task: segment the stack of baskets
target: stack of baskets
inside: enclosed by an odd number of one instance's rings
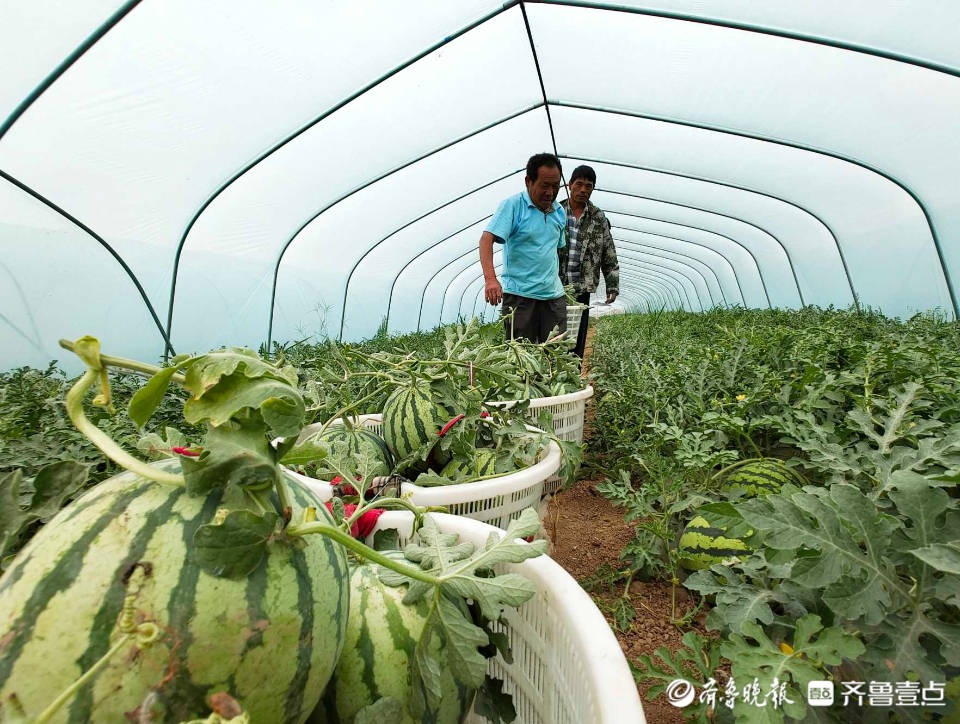
[[[496,565],[497,573],[512,572],[523,574],[536,588],[535,596],[516,610],[508,608],[498,626],[509,638],[513,662],[508,664],[499,654],[490,660],[488,673],[504,682],[504,690],[512,696],[517,715],[516,724],[646,724],[643,710],[630,668],[618,642],[593,600],[562,567],[545,555],[518,563]],[[399,493],[418,506],[447,506],[451,514],[435,514],[440,531],[459,534],[461,540],[483,547],[491,533],[500,533],[525,508],[538,505],[547,484],[556,490],[561,456],[557,443],[550,442],[545,455],[534,466],[489,480],[431,488],[403,482]],[[582,441],[584,404],[594,391],[590,386],[573,393],[530,401],[534,414],[544,408],[552,411],[554,431],[561,439]],[[401,545],[407,543],[413,528],[412,512],[384,512],[368,539],[368,544],[377,530],[393,528],[398,531]],[[310,486],[325,500],[333,496],[333,485],[287,471]],[[363,415],[358,422],[375,433],[382,434],[381,415]],[[471,710],[464,724],[488,724],[488,718]],[[310,426],[300,434],[309,436],[318,426]],[[498,403],[512,407],[518,401]]]
[[[530,414],[535,420],[542,410],[551,412],[553,432],[561,440],[581,443],[583,438],[586,401],[594,394],[593,386],[588,386],[583,389],[562,395],[530,399]],[[544,494],[553,494],[563,485],[560,477],[554,472],[544,483]],[[508,409],[522,401],[512,400],[489,403],[499,406],[503,406]]]
[[[545,454],[540,461],[530,467],[489,480],[436,487],[423,487],[407,482],[402,484],[400,493],[417,506],[447,506],[450,514],[463,516],[504,528],[527,507],[537,507],[544,492],[545,481],[555,477],[561,463],[561,453],[559,447],[551,441]],[[305,483],[317,492],[323,500],[329,500],[333,495],[333,488],[331,484],[288,471],[290,475]],[[382,415],[361,415],[358,419],[359,424],[382,437]],[[304,429],[300,435],[305,438],[321,426],[313,425]]]
[[[504,564],[496,567],[497,572],[519,572],[533,583],[537,591],[534,597],[518,609],[506,609],[502,626],[509,638],[514,663],[508,664],[498,655],[489,661],[489,674],[505,681],[504,690],[511,694],[517,713],[516,724],[645,724],[645,717],[632,674],[618,642],[603,616],[589,596],[563,568],[549,558],[542,556],[516,564]],[[500,532],[488,525],[462,517],[437,514],[435,519],[441,531],[458,533],[461,540],[483,547],[491,532]],[[398,529],[402,545],[406,543],[412,530],[413,514],[406,512],[388,512],[381,516],[374,531],[387,528]],[[486,724],[489,720],[472,710],[464,724]]]

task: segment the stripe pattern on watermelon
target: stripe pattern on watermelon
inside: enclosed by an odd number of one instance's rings
[[[751,497],[779,492],[783,485],[790,483],[798,484],[798,480],[795,473],[789,469],[781,462],[772,460],[760,460],[740,467],[724,477],[720,490],[725,494],[729,494],[735,491],[742,491],[744,496]]]
[[[421,719],[414,719],[410,710],[410,664],[428,614],[428,602],[422,598],[415,606],[401,603],[408,587],[389,587],[380,582],[373,565],[358,565],[351,572],[349,615],[343,653],[321,703],[307,724],[350,724],[359,710],[386,696],[394,697],[404,704],[403,724],[458,724],[471,704],[474,693],[455,681],[449,667],[442,671],[442,697],[439,711],[425,714]]]
[[[28,715],[35,716],[109,650],[117,639],[116,623],[127,593],[136,593],[137,617],[157,623],[163,633],[158,642],[130,657],[134,647],[122,650],[50,720],[59,724],[127,721],[126,713],[135,711],[149,691],[157,688],[164,721],[185,721],[207,713],[206,696],[221,690],[233,695],[258,724],[300,724],[312,709],[341,652],[348,600],[346,557],[339,546],[317,536],[303,546],[275,545],[250,577],[236,581],[209,576],[192,563],[187,551],[197,527],[212,522],[220,506],[234,507],[244,494],[239,490],[220,491],[204,497],[190,497],[184,489],[158,485],[127,472],[101,483],[56,516],[22,550],[0,582],[0,676],[0,700],[16,692]],[[324,517],[327,511],[306,487],[289,483],[295,518],[307,506],[315,506]]]
[[[429,384],[421,381],[413,384],[396,389],[385,403],[382,418],[384,440],[397,460],[403,459],[422,446],[438,439],[438,433],[451,417],[450,413],[434,399]]]
[[[392,454],[384,439],[372,431],[359,427],[349,429],[341,424],[331,424],[322,434],[308,437],[301,443],[324,443],[328,445],[341,444],[346,445],[347,453],[353,457],[359,457],[362,451],[366,451],[376,459],[377,465],[372,475],[387,475],[392,471],[394,463]],[[326,469],[321,463],[320,470],[330,472],[336,472]]]
[[[751,553],[750,548],[740,539],[727,537],[725,529],[711,526],[705,518],[697,516],[690,521],[679,540],[680,565],[689,570],[705,569],[716,563],[722,563],[736,557],[747,556]]]

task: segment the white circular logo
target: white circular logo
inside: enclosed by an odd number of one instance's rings
[[[686,707],[692,703],[695,697],[695,690],[693,686],[689,681],[682,679],[675,679],[667,686],[665,690],[669,703],[676,707],[681,708]]]

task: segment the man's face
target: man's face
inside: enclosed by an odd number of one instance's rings
[[[578,207],[586,204],[590,197],[594,188],[594,184],[585,178],[578,178],[569,185],[569,194],[571,199]]]
[[[542,211],[548,212],[556,199],[561,185],[561,174],[559,168],[552,166],[539,166],[536,181],[532,181],[529,177],[525,178],[526,187],[532,202]]]

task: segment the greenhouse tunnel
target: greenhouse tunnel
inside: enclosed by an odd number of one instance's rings
[[[8,3],[0,27],[5,70],[0,88],[0,242],[4,247],[1,367],[42,366],[63,357],[57,339],[95,333],[118,355],[154,360],[168,354],[323,337],[351,340],[424,329],[476,315],[492,321],[498,312],[485,303],[477,247],[479,235],[500,200],[522,189],[526,158],[539,151],[558,154],[566,176],[580,163],[595,167],[599,181],[592,199],[611,221],[621,267],[621,309],[861,307],[902,318],[931,309],[955,319],[960,265],[960,46],[954,41],[960,8],[948,2],[875,2],[764,4],[679,0],[609,3],[583,1],[286,3],[85,0],[73,3]]]

